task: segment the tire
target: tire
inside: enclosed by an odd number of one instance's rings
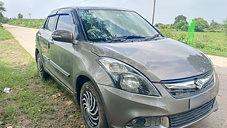
[[[46,80],[49,76],[49,75],[44,69],[41,57],[41,55],[39,52],[36,57],[37,59],[37,65],[38,73],[40,78]]]
[[[88,128],[108,128],[107,121],[105,115],[103,106],[100,98],[95,88],[94,87],[93,83],[90,81],[84,83],[81,89],[80,96],[80,105],[81,111],[83,115],[85,122]]]

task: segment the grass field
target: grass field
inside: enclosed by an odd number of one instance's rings
[[[204,52],[205,53],[214,55],[223,56],[227,57],[227,37],[224,33],[220,32],[219,33],[213,32],[209,32],[205,33],[206,32],[202,33],[195,33],[195,41],[194,45],[191,45],[194,47]]]
[[[223,56],[227,57],[227,37],[224,32],[195,32],[194,39],[194,44],[190,46],[197,48],[207,54],[217,55],[219,56]],[[189,33],[180,31],[166,30],[161,30],[166,37],[169,37],[184,43],[187,43],[188,39],[188,34]]]
[[[10,26],[11,25],[14,25],[24,27],[37,28],[37,29],[41,28],[45,20],[46,19],[36,19],[38,20],[30,19],[13,19],[9,21]]]
[[[56,127],[60,127],[75,128],[84,127],[84,123],[81,115],[79,107],[73,102],[73,98],[52,79],[45,81],[40,80],[37,73],[36,64],[34,60],[9,33],[1,28],[1,34],[8,35],[8,38],[6,39],[1,38],[0,43],[0,108],[0,128],[3,128],[11,126],[14,128],[19,128],[24,127],[29,128],[38,127],[36,128]],[[9,93],[4,93],[3,91],[6,86],[12,89]]]

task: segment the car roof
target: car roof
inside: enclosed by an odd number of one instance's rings
[[[128,11],[132,11],[132,10],[120,8],[110,7],[103,7],[89,6],[73,6],[71,7],[66,7],[53,10],[49,15],[50,17],[50,15],[54,15],[57,14],[58,11],[64,9],[78,10],[83,9],[99,10],[115,10]]]

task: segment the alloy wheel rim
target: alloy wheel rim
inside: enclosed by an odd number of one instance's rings
[[[91,92],[87,91],[85,91],[83,95],[82,101],[82,105],[85,117],[85,119],[87,123],[89,126],[90,127],[96,127],[98,126],[99,118],[99,112],[98,105],[95,99],[95,98]]]

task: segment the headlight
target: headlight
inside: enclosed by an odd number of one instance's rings
[[[101,58],[98,60],[100,63],[108,73],[110,75],[114,82],[116,87],[126,91],[135,93],[140,94],[152,96],[160,96],[160,95],[157,90],[147,78],[142,75],[142,74],[132,67],[124,63],[114,59],[110,58]]]

